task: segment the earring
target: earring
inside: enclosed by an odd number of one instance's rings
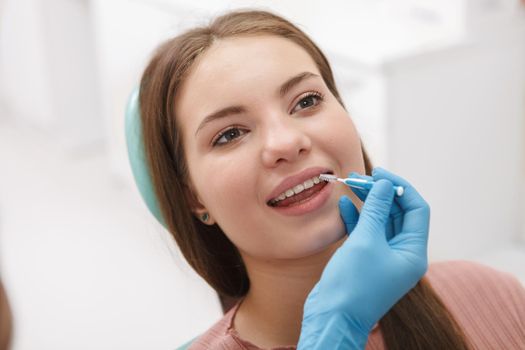
[[[202,214],[200,218],[201,218],[201,221],[206,222],[209,218],[209,214],[205,212],[205,213]]]

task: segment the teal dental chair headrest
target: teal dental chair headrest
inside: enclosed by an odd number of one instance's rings
[[[164,227],[166,226],[158,205],[145,155],[142,133],[142,127],[140,115],[139,96],[139,89],[138,87],[133,90],[129,99],[125,113],[125,133],[127,146],[128,156],[131,166],[132,172],[140,193],[150,211]]]

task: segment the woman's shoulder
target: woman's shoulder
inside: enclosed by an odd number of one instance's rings
[[[263,350],[251,342],[250,342],[241,338],[235,329],[233,322],[241,301],[240,301],[230,309],[223,317],[204,333],[177,350],[208,350],[212,349],[217,350],[244,350],[248,349],[253,350]],[[274,347],[273,350],[288,350],[295,349],[295,346]]]
[[[197,350],[212,349],[242,349],[232,335],[231,330],[233,326],[233,318],[239,305],[239,303],[233,307],[219,320],[206,331],[202,334],[179,349]]]
[[[450,288],[451,286],[469,290],[475,289],[480,291],[506,293],[507,292],[518,292],[519,295],[525,291],[522,284],[513,275],[476,262],[463,260],[455,260],[451,261],[443,261],[430,264],[428,271],[426,276],[434,286],[441,284],[445,284]]]
[[[479,337],[479,333],[482,329],[487,333],[494,332],[496,338],[504,334],[512,334],[521,339],[525,339],[525,287],[512,275],[479,263],[460,260],[462,261],[450,261],[431,263],[425,277],[450,311],[454,314],[458,321],[468,328]]]

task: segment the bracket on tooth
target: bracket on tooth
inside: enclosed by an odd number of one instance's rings
[[[269,204],[275,204],[287,198],[291,197],[296,194],[300,193],[306,189],[308,189],[321,182],[319,176],[315,176],[300,184],[299,184],[290,189],[289,189],[282,193],[277,197],[271,200],[270,200]]]

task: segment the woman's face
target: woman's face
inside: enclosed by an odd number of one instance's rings
[[[295,259],[316,253],[345,236],[345,229],[338,210],[338,199],[345,193],[357,204],[357,197],[342,184],[318,182],[314,177],[329,172],[343,177],[352,171],[365,173],[359,137],[350,117],[327,88],[314,61],[303,48],[289,40],[274,36],[246,36],[219,40],[196,61],[177,96],[176,113],[181,131],[193,192],[200,203],[244,256],[267,259]]]

